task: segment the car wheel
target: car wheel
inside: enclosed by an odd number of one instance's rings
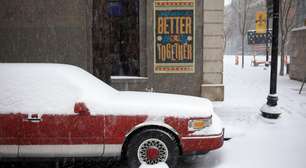
[[[138,168],[141,164],[145,163],[151,165],[156,164],[160,162],[166,162],[170,168],[175,168],[176,166],[179,153],[179,148],[175,139],[172,135],[165,131],[154,129],[147,129],[133,136],[128,145],[126,155],[127,160],[129,168]]]

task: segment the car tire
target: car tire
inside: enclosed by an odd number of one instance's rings
[[[129,142],[127,146],[127,150],[126,154],[127,162],[129,168],[139,168],[142,163],[153,164],[160,162],[166,162],[169,168],[174,168],[176,167],[179,154],[179,148],[175,138],[169,133],[165,131],[156,129],[147,129],[141,132],[134,135]]]

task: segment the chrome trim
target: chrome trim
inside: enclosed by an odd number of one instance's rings
[[[102,156],[103,152],[104,146],[103,144],[94,144],[90,145],[86,144],[80,144],[78,145],[20,145],[19,148],[19,156],[22,157],[98,157]]]
[[[224,134],[224,130],[219,134],[213,135],[209,135],[197,136],[183,137],[180,138],[183,140],[191,140],[194,139],[192,140],[197,139],[206,139],[221,138]]]
[[[132,128],[125,136],[127,138],[131,133],[140,128],[148,126],[158,126],[163,127],[168,129],[178,136],[179,136],[179,134],[174,128],[167,124],[159,122],[154,122],[150,121],[146,122],[146,121]]]
[[[0,157],[10,157],[8,158],[13,157],[17,157],[18,155],[18,145],[0,145]]]
[[[124,145],[120,144],[105,144],[105,146],[103,156],[110,157],[120,156],[121,155],[122,147]]]

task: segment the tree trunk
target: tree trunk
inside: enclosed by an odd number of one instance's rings
[[[242,54],[241,52],[242,60],[242,68],[244,68],[244,48],[245,50],[244,46],[245,48],[244,41],[245,39],[243,34],[242,36]]]

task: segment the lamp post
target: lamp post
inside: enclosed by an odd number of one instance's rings
[[[273,18],[272,39],[272,45],[271,64],[270,85],[270,90],[269,94],[267,98],[267,103],[263,105],[264,106],[260,109],[263,117],[272,119],[276,119],[280,116],[281,112],[277,105],[278,98],[277,93],[277,79],[278,49],[278,44],[279,24],[279,0],[273,0]]]
[[[273,8],[273,1],[271,0],[266,0],[267,16],[266,25],[267,23],[266,38],[266,59],[265,66],[268,67],[269,65],[269,42],[270,42],[268,38],[269,36],[268,37],[269,32],[270,28],[269,30],[270,25],[269,24],[271,14],[272,16]]]

